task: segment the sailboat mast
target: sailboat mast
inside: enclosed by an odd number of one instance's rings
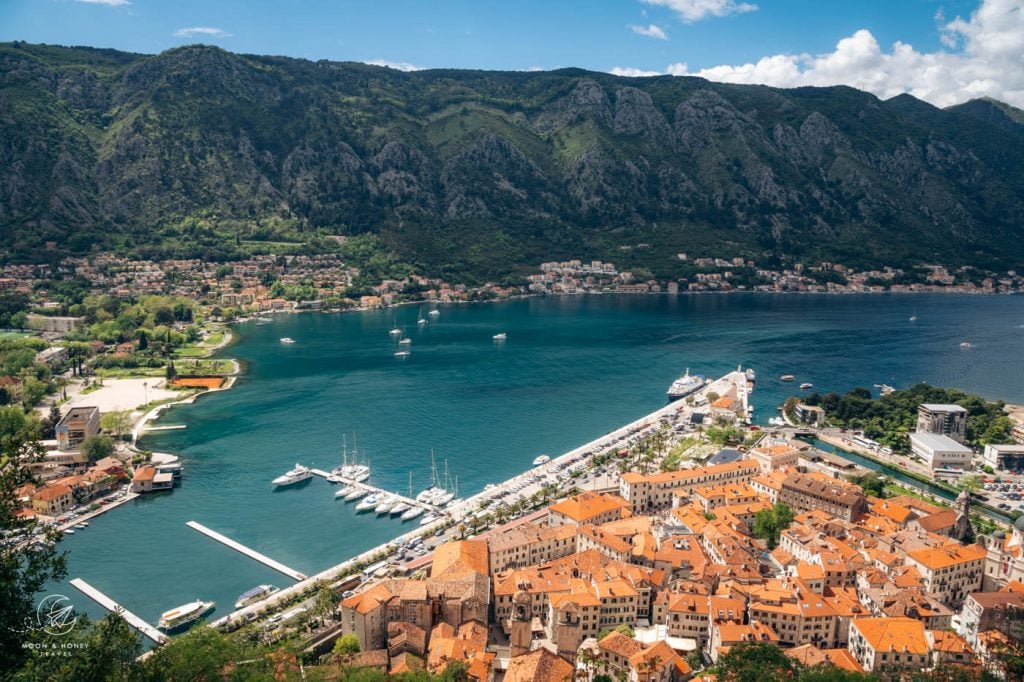
[[[347,449],[346,434],[343,433],[343,467],[347,465]]]

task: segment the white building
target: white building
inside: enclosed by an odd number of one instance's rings
[[[931,469],[950,468],[965,470],[970,467],[972,458],[972,450],[947,436],[939,434],[918,432],[909,434],[910,441],[913,454],[923,459]]]
[[[1012,444],[990,444],[985,446],[983,456],[983,460],[985,464],[995,469],[1004,470],[1014,470],[1018,471],[1024,468],[1024,445]]]

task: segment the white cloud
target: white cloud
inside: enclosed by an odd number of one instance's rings
[[[730,15],[755,11],[759,8],[755,4],[733,0],[640,0],[645,4],[669,8],[673,11],[686,23],[692,23],[708,17],[722,17]]]
[[[217,39],[230,37],[233,35],[219,28],[209,27],[189,27],[180,29],[174,32],[173,36],[182,38],[203,37]]]
[[[662,28],[654,24],[645,27],[641,25],[631,25],[630,27],[633,33],[636,34],[662,40],[668,40],[668,36]]]
[[[610,70],[610,73],[617,76],[630,77],[647,77],[663,75],[662,72],[645,70],[631,67],[615,67]]]
[[[367,64],[384,67],[406,72],[423,70],[427,68],[406,62],[396,62],[378,59],[364,62]]]
[[[783,87],[846,85],[870,92],[884,99],[907,93],[938,106],[943,107],[986,96],[1024,108],[1024,4],[1019,0],[983,0],[981,6],[967,19],[958,17],[940,27],[944,44],[953,48],[934,52],[919,52],[909,44],[897,42],[887,51],[882,49],[870,31],[862,29],[839,41],[832,52],[817,55],[803,54],[781,54],[765,56],[753,63],[715,66],[691,72],[684,63],[668,65],[665,74],[697,76],[719,82],[761,84]],[[653,75],[657,72],[617,67],[610,72],[619,75]]]
[[[130,5],[130,0],[74,0],[77,2],[85,4],[90,4],[103,5],[113,7],[122,7]]]

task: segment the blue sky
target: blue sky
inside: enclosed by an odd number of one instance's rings
[[[734,81],[794,85],[797,76],[814,85],[824,72],[806,59],[841,52],[840,41],[861,37],[847,47],[877,51],[879,58],[896,55],[895,42],[910,45],[917,57],[962,58],[978,31],[950,36],[950,23],[959,17],[968,30],[984,5],[996,10],[999,30],[1017,30],[1022,0],[719,0],[519,0],[513,3],[475,0],[0,0],[0,39],[104,47],[152,54],[184,43],[213,43],[235,52],[285,55],[314,59],[379,61],[411,66],[495,69],[547,69],[568,66],[630,74],[687,73]],[[852,71],[866,64],[827,76],[878,92],[928,90],[898,81],[912,77],[913,66],[881,89]],[[732,68],[786,55],[800,73]],[[873,65],[885,71],[893,64]]]

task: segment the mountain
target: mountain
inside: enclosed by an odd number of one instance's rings
[[[721,84],[690,77],[626,78],[574,69],[545,72],[424,71],[408,73],[362,64],[234,54],[208,46],[188,46],[153,55],[19,43],[0,44],[0,238],[9,258],[30,258],[48,241],[63,253],[110,247],[150,255],[209,255],[244,243],[302,241],[317,235],[375,233],[387,247],[427,272],[501,274],[551,258],[602,257],[671,274],[675,253],[835,259],[855,265],[927,262],[1022,267],[1024,257],[1024,112],[988,99],[941,110],[905,94],[887,101],[847,87],[783,89]]]

